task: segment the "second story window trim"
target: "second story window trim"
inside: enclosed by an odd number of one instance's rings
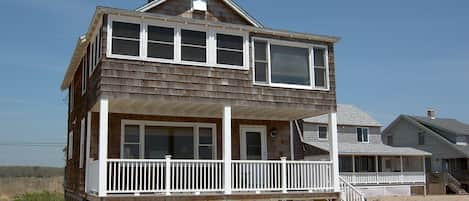
[[[214,28],[209,28],[185,24],[173,24],[165,22],[146,19],[142,19],[120,16],[108,15],[107,34],[107,50],[106,54],[108,58],[145,61],[176,64],[236,69],[245,70],[249,70],[249,40],[248,33],[234,30],[225,30]],[[235,53],[241,49],[235,49],[220,47],[216,37],[221,35],[226,35],[234,37],[242,37],[242,65],[236,65],[224,64],[233,62],[225,62],[217,61],[219,52],[224,53],[224,58],[231,59],[225,55],[234,55],[241,58]],[[139,27],[139,35],[131,38],[113,35],[113,26],[116,23],[132,24],[134,28]],[[133,45],[135,49],[127,54],[117,54],[113,49],[113,40],[129,41],[129,45]],[[154,28],[168,31],[172,29],[175,36],[168,40],[170,38],[149,36],[149,31]],[[172,48],[172,55],[164,54],[161,56],[152,57],[148,54],[150,49],[150,45],[155,45],[170,51],[170,53]],[[205,48],[205,59],[198,60],[194,59],[183,58],[184,48],[191,54],[201,54],[200,49]],[[196,39],[198,33],[205,33],[205,44],[194,41],[190,42],[187,40]],[[186,40],[182,38],[184,33],[193,35]],[[136,48],[135,42],[138,42],[138,48]],[[237,64],[241,63],[238,60]]]
[[[255,85],[277,87],[287,88],[304,89],[328,91],[330,86],[329,81],[329,64],[328,47],[324,45],[320,45],[300,42],[296,42],[273,39],[256,37],[253,37],[251,47],[253,49],[252,53],[253,61],[252,59],[253,73],[253,81]],[[275,59],[272,55],[272,51],[278,51],[283,49],[301,54],[307,53],[307,58],[302,62],[307,64],[307,81],[303,84],[296,84],[279,81],[275,81],[273,75],[273,68],[272,63]],[[323,51],[323,64],[319,65],[315,65],[319,62],[315,62],[315,55],[319,49]],[[315,75],[319,75],[319,70],[324,70],[323,86],[319,86],[318,81]],[[260,46],[263,50],[265,48],[265,55],[260,56],[261,51],[256,51],[256,46]],[[265,75],[256,77],[256,71],[265,74],[266,78],[261,78]],[[262,71],[256,68],[262,65]],[[296,57],[300,55],[292,55]],[[277,57],[283,56],[281,55]]]
[[[357,141],[363,143],[369,143],[369,128],[364,127],[360,127],[356,129],[357,133]]]

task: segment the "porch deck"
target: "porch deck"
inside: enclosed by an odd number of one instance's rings
[[[425,172],[420,171],[418,172],[363,172],[349,173],[341,172],[340,175],[343,178],[349,183],[356,185],[365,185],[388,184],[425,184],[426,180]]]

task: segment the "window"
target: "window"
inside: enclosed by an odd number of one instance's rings
[[[389,145],[393,145],[393,136],[389,135],[391,136],[387,136],[387,144]]]
[[[353,157],[351,156],[339,156],[339,172],[353,172]]]
[[[71,113],[73,111],[74,107],[74,86],[73,79],[72,81],[69,88],[69,112]]]
[[[368,137],[369,132],[368,128],[357,128],[357,136],[358,142],[362,142],[365,143],[369,142],[369,137],[368,139],[369,135]]]
[[[125,125],[124,131],[123,148],[123,157],[127,159],[136,159],[140,158],[140,136],[139,125]]]
[[[375,157],[371,156],[355,156],[355,171],[358,172],[376,172],[376,161]]]
[[[255,64],[254,68],[255,68],[254,72],[255,76],[254,80],[258,83],[267,83],[268,81],[268,68],[267,47],[267,42],[255,41],[254,43]]]
[[[171,28],[152,26],[148,26],[147,33],[148,31],[148,37],[147,56],[150,58],[173,59],[174,59],[174,30],[175,29]]]
[[[328,89],[327,69],[328,67],[327,60],[327,48],[317,45],[284,41],[281,41],[273,39],[254,39],[254,83],[267,84],[273,86],[306,89]]]
[[[207,44],[207,37],[205,32],[196,31],[188,30],[181,30],[181,56],[182,60],[186,61],[205,62],[207,61],[207,50],[206,52]]]
[[[87,54],[83,57],[82,62],[82,77],[81,75],[82,81],[81,89],[82,91],[82,95],[86,93],[87,85],[87,80],[88,76],[87,78],[88,66],[88,56]]]
[[[326,83],[327,79],[326,59],[325,54],[325,49],[321,48],[314,48],[314,69],[315,85],[316,87],[325,88],[327,87]]]
[[[84,119],[81,120],[80,131],[80,148],[79,168],[83,168],[84,160],[84,144],[86,132],[86,120]]]
[[[419,133],[418,136],[418,145],[424,145],[425,143],[425,137],[423,133]]]
[[[68,139],[68,150],[67,159],[70,160],[73,158],[73,141],[74,143],[73,136],[73,130],[69,132]]]
[[[327,139],[328,137],[327,133],[328,131],[326,126],[319,126],[318,129],[318,138],[321,139]]]
[[[136,56],[140,56],[140,25],[131,23],[119,22],[114,21],[112,24],[112,53],[119,55]]]
[[[239,66],[243,66],[244,64],[244,53],[243,51],[244,47],[244,43],[243,45],[244,40],[242,36],[238,36],[222,34],[217,34],[217,64],[222,64]]]
[[[100,33],[98,30],[98,32],[90,46],[89,52],[90,58],[89,56],[90,63],[89,67],[88,76],[91,76],[96,68],[97,64],[98,65],[100,57]]]
[[[186,123],[158,122],[139,122],[126,124],[124,121],[123,134],[122,157],[126,159],[164,159],[166,155],[170,155],[175,159],[212,159],[216,158],[215,133],[216,132],[215,125],[206,125]]]
[[[199,128],[199,133],[198,152],[199,158],[197,159],[215,159],[214,153],[215,153],[214,147],[214,143],[213,128]]]
[[[276,45],[271,45],[270,47],[271,59],[270,57],[271,65],[271,81],[274,83],[300,85],[310,86],[309,59],[309,53],[307,48],[301,48],[284,46]]]

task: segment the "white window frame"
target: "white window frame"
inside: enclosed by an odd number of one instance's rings
[[[140,139],[139,146],[139,159],[145,159],[144,147],[145,143],[145,126],[154,126],[177,127],[192,127],[193,129],[194,138],[193,142],[194,150],[193,149],[194,154],[193,158],[196,160],[199,159],[199,146],[206,146],[206,144],[199,144],[199,128],[212,128],[212,156],[213,160],[217,160],[217,128],[215,123],[208,123],[186,122],[176,122],[154,121],[128,120],[121,120],[121,146],[120,144],[121,151],[120,156],[123,160],[124,156],[124,152],[125,128],[126,125],[134,125],[139,126],[139,141]]]
[[[368,127],[358,127],[354,130],[356,130],[357,141],[361,143],[369,143],[370,141],[370,131]],[[366,138],[364,138],[363,130],[365,130],[366,128],[367,132],[367,141],[359,141],[358,136],[358,129],[362,129],[362,140]]]
[[[69,111],[70,113],[73,112],[74,108],[74,83],[72,79],[69,89]]]
[[[73,130],[69,131],[68,137],[68,141],[67,148],[68,148],[67,155],[67,159],[69,160],[73,159],[73,144],[74,140],[73,139],[74,135],[73,137]]]
[[[330,87],[329,72],[329,51],[328,46],[315,44],[288,41],[275,39],[258,37],[253,37],[251,43],[251,57],[253,58],[251,63],[252,69],[252,74],[253,84],[259,86],[264,86],[285,88],[304,89],[308,90],[329,91]],[[310,83],[308,86],[304,85],[300,85],[280,83],[272,83],[271,66],[271,45],[275,45],[291,47],[300,48],[304,48],[309,50],[309,65]],[[267,63],[268,61],[267,70],[267,83],[263,82],[256,82],[255,77],[255,42],[258,41],[267,43]],[[324,49],[325,59],[326,77],[325,79],[326,87],[315,87],[315,79],[314,52],[314,48],[319,48]]]
[[[107,33],[107,47],[106,56],[109,58],[132,60],[155,62],[175,64],[190,65],[208,67],[213,67],[244,70],[249,70],[250,61],[249,63],[250,50],[249,33],[235,30],[225,30],[186,24],[172,24],[165,22],[155,20],[135,18],[123,16],[110,15],[108,16]],[[140,53],[139,56],[134,56],[114,54],[112,52],[112,22],[120,22],[138,24],[140,25],[140,43],[139,49]],[[174,59],[151,58],[147,56],[148,39],[147,26],[155,26],[173,28],[175,32],[174,37]],[[242,36],[244,41],[243,48],[243,66],[230,65],[224,64],[217,64],[217,48],[216,35],[217,33],[238,36]],[[206,32],[206,42],[207,46],[206,51],[206,62],[183,61],[181,58],[181,29]]]
[[[268,160],[267,136],[267,128],[266,126],[258,125],[240,125],[240,156],[241,160],[247,160],[247,156],[246,137],[246,132],[259,132],[261,135],[261,160]]]
[[[329,129],[328,126],[323,125],[319,125],[318,124],[317,129],[318,133],[317,131],[318,140],[324,141],[328,140],[329,133]],[[326,129],[326,138],[321,138],[320,135],[320,129],[321,127],[325,127]]]
[[[79,164],[79,168],[83,168],[84,166],[84,154],[85,156],[84,149],[84,144],[86,132],[86,120],[84,117],[81,121],[80,128],[80,149]]]
[[[88,63],[87,58],[89,58],[88,52],[82,60],[82,76],[81,91],[83,96],[86,92],[87,88],[87,80],[88,78],[87,73]]]

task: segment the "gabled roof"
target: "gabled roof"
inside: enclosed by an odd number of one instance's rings
[[[237,3],[232,0],[220,0],[223,1],[225,3],[236,12],[246,20],[254,26],[259,28],[263,28],[263,25],[253,17],[246,11],[240,7]],[[160,5],[169,0],[154,0],[136,9],[136,11],[143,12],[145,12]]]
[[[407,115],[400,115],[397,119],[392,122],[388,127],[384,129],[382,133],[389,133],[391,129],[398,125],[400,121],[406,121],[410,123],[426,133],[427,133],[435,137],[435,138],[448,145],[448,148],[451,148],[457,151],[465,157],[469,157],[469,145],[459,145],[452,142],[447,139],[447,134],[441,132],[452,132],[456,130],[457,132],[463,131],[467,125],[453,119],[446,119],[438,118],[433,120],[426,117],[413,116]],[[455,128],[451,128],[451,124],[457,127]]]
[[[435,128],[439,130],[445,131],[451,133],[455,135],[464,135],[469,136],[469,125],[461,122],[455,119],[449,119],[441,118],[431,119],[427,117],[413,116],[410,117],[413,118],[418,121],[418,122],[427,126]]]
[[[370,126],[381,127],[382,125],[370,115],[357,107],[353,105],[343,104],[338,104],[337,107],[337,117],[338,125],[343,125],[366,126]],[[310,123],[316,123],[327,124],[328,122],[328,115],[323,115],[321,116],[309,118],[304,119],[305,122]]]
[[[344,155],[361,155],[376,156],[374,155],[383,156],[430,156],[430,153],[413,148],[407,147],[393,147],[388,145],[382,144],[362,144],[354,143],[339,143],[338,146],[339,150],[339,154]],[[329,144],[326,142],[305,142],[305,143],[326,151],[330,150],[329,149]]]

